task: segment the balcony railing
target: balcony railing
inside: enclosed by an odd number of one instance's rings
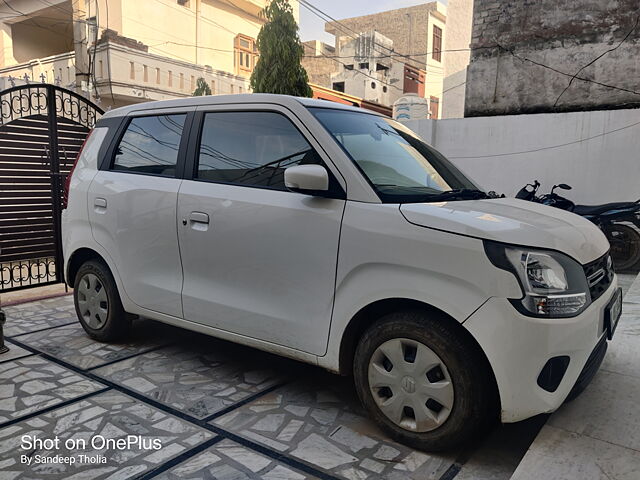
[[[112,43],[105,43],[90,52],[93,66],[90,84],[85,87],[91,95],[99,97],[118,97],[121,102],[137,102],[147,100],[157,100],[190,96],[194,90],[198,78],[204,78],[214,94],[224,94],[247,93],[249,89],[248,79],[229,72],[220,71],[207,66],[198,65]],[[73,88],[75,84],[74,52],[69,52],[45,58],[33,60],[22,64],[0,69],[0,77],[4,83],[0,88],[7,88],[16,82],[36,82],[53,83],[68,88]]]

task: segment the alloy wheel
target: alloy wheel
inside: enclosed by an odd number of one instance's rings
[[[103,284],[95,274],[88,273],[81,278],[77,291],[79,312],[88,326],[94,329],[100,329],[105,323],[107,319],[109,307],[107,294]]]
[[[450,415],[454,402],[454,390],[450,375],[442,359],[429,347],[417,341],[404,338],[395,338],[382,343],[374,352],[369,362],[368,375],[369,387],[374,400],[382,413],[397,426],[413,432],[425,432],[434,430],[442,425]]]

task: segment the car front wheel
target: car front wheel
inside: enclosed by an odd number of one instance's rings
[[[495,384],[486,362],[473,343],[461,333],[459,327],[450,325],[444,320],[420,311],[409,311],[387,314],[365,332],[357,347],[354,362],[354,376],[357,392],[363,404],[375,421],[395,440],[422,450],[435,451],[445,450],[463,444],[497,419]]]

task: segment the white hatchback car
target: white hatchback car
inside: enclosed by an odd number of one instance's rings
[[[78,317],[90,337],[106,342],[125,335],[133,317],[139,315],[311,363],[341,374],[352,374],[362,403],[382,428],[397,440],[425,450],[440,450],[459,444],[494,420],[513,422],[555,409],[585,386],[599,367],[620,314],[622,297],[611,264],[607,239],[592,223],[572,213],[520,200],[490,197],[441,155],[404,126],[374,113],[323,101],[273,95],[235,95],[140,104],[111,111],[100,120],[84,146],[68,184],[68,206],[62,215],[66,280],[73,288]]]

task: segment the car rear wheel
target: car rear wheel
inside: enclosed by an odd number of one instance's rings
[[[441,319],[419,311],[393,313],[385,316],[365,332],[357,347],[354,362],[354,378],[357,392],[363,404],[373,418],[393,439],[416,448],[429,451],[446,450],[464,443],[497,420],[497,397],[494,381],[485,358],[477,351],[478,347]]]
[[[92,260],[84,263],[80,268],[76,276],[74,286],[74,301],[77,315],[82,326],[89,336],[96,340],[104,342],[118,340],[127,334],[130,328],[131,322],[128,314],[124,311],[113,276],[105,264],[99,261]]]

